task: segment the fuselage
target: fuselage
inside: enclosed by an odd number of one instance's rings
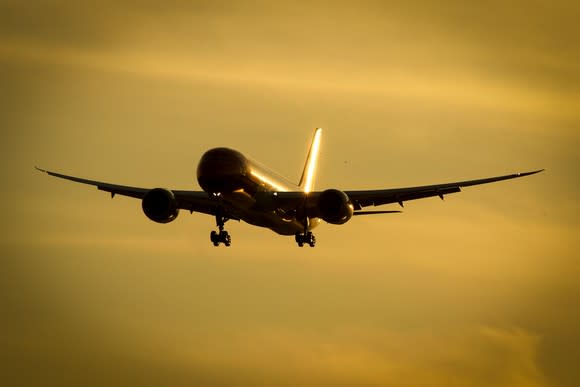
[[[268,228],[279,234],[286,235],[293,235],[299,232],[303,232],[305,227],[305,215],[296,209],[289,210],[276,207],[275,194],[279,192],[301,191],[300,187],[235,150],[227,148],[215,148],[204,153],[199,162],[197,169],[197,176],[198,182],[202,189],[216,199],[218,205],[224,208],[230,217],[240,219],[250,224]],[[312,229],[321,221],[317,218],[306,219],[307,228]]]

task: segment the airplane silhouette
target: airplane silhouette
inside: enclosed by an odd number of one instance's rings
[[[402,207],[405,201],[437,196],[443,199],[444,195],[459,192],[465,187],[484,184],[536,174],[544,169],[494,177],[434,185],[374,190],[347,190],[329,189],[322,191],[313,191],[314,182],[322,130],[317,128],[312,139],[300,181],[297,185],[278,175],[235,150],[227,148],[216,148],[209,150],[202,156],[197,168],[197,180],[203,191],[173,190],[162,188],[141,188],[107,183],[65,175],[35,167],[40,171],[56,177],[95,186],[100,190],[111,193],[111,198],[118,194],[142,200],[142,208],[147,218],[159,223],[167,223],[175,220],[181,209],[215,216],[218,231],[211,231],[210,239],[215,247],[222,243],[229,247],[232,239],[224,227],[227,220],[242,220],[252,225],[268,228],[281,235],[293,235],[298,246],[308,245],[314,247],[316,240],[311,230],[323,220],[332,224],[344,224],[354,216],[393,213],[401,212],[396,210],[362,210],[366,207],[397,203]]]

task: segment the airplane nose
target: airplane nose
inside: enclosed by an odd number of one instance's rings
[[[215,148],[206,152],[200,160],[197,170],[197,177],[199,185],[207,192],[218,193],[232,192],[242,188],[243,178],[247,171],[247,160],[240,152],[226,148]]]

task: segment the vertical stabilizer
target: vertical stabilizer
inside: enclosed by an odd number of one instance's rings
[[[306,161],[299,184],[300,188],[305,192],[310,192],[313,188],[320,146],[320,141],[322,129],[320,128],[316,128],[314,134],[309,150]]]

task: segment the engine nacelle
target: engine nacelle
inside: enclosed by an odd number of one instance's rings
[[[329,189],[322,192],[318,198],[317,207],[319,217],[325,221],[332,224],[341,224],[345,223],[353,216],[354,208],[348,196],[342,191],[334,189]]]
[[[177,203],[173,192],[162,188],[154,188],[146,193],[142,200],[142,208],[146,216],[153,221],[160,223],[167,223],[172,221],[177,217],[179,210],[177,207]]]

